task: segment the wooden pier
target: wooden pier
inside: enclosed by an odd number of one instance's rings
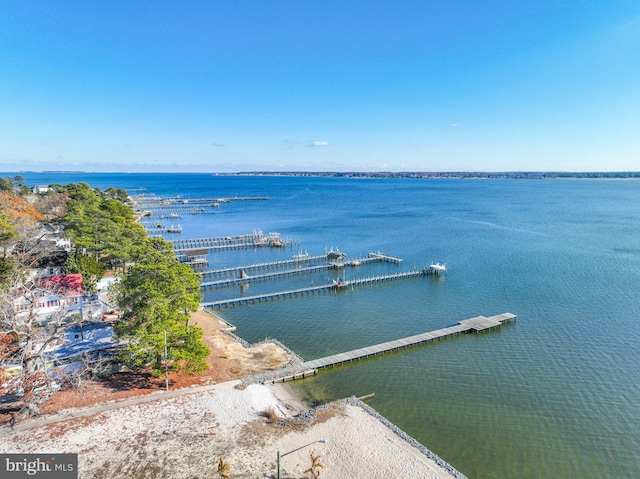
[[[183,205],[199,203],[227,203],[233,201],[259,201],[268,200],[268,196],[232,197],[214,197],[192,198],[185,198],[176,196],[172,197],[146,196],[137,196],[132,199],[139,204],[151,206],[154,205],[159,205],[169,206],[175,204],[181,204]]]
[[[292,270],[283,270],[248,276],[244,270],[241,270],[241,276],[239,277],[222,279],[215,281],[205,282],[201,282],[201,289],[208,289],[231,286],[239,284],[245,284],[258,281],[263,281],[297,275],[317,272],[329,269],[330,265],[317,265],[313,266],[309,266]]]
[[[282,268],[293,265],[304,264],[314,261],[326,260],[326,255],[316,255],[312,256],[303,256],[298,258],[246,265],[242,266],[236,266],[221,268],[213,270],[204,271],[200,273],[201,278],[227,276],[231,274],[239,274],[240,271],[270,270]]]
[[[254,272],[251,277],[256,278],[262,278],[262,275],[254,273],[263,270],[271,271],[283,269],[292,266],[297,266],[294,271],[305,272],[306,266],[299,266],[318,261],[328,261],[327,253],[322,255],[307,255],[296,257],[291,259],[237,266],[226,267],[213,270],[208,270],[199,272],[201,279],[230,276],[235,275],[236,279],[240,277],[241,271],[248,272]],[[340,262],[328,262],[321,266],[327,269],[330,268],[350,266],[354,267],[363,264],[374,262],[384,261],[384,259],[369,253],[366,257],[347,260]],[[194,250],[200,252],[196,248],[180,250],[181,252],[178,256],[180,260],[186,259],[187,252],[191,256]],[[315,266],[309,266],[310,269],[316,269]],[[291,273],[283,273],[283,275],[287,275]]]
[[[208,206],[196,205],[173,205],[170,207],[157,207],[149,210],[151,213],[149,217],[153,218],[164,219],[175,217],[175,215],[180,215],[211,214],[216,214],[216,208]]]
[[[264,237],[262,231],[258,230],[254,230],[253,232],[246,234],[232,236],[201,238],[182,239],[178,240],[170,241],[177,252],[190,249],[238,243],[256,242],[256,240]]]
[[[517,315],[510,313],[504,313],[489,317],[479,316],[461,321],[457,325],[408,337],[382,343],[305,362],[276,371],[265,373],[247,378],[242,381],[269,383],[283,382],[310,376],[316,374],[318,370],[372,357],[389,352],[396,351],[463,334],[475,332],[480,332],[496,328],[505,323],[515,321]]]
[[[268,200],[268,196],[242,197],[200,198],[159,197],[155,196],[134,196],[133,200],[136,210],[148,210],[154,215],[161,214],[159,210],[168,211],[180,209],[185,212],[195,210],[207,210],[216,208],[222,204],[234,201],[259,201]]]
[[[294,269],[279,269],[257,274],[253,273],[250,275],[246,272],[262,269],[264,264],[249,265],[245,267],[240,267],[226,268],[207,273],[207,275],[214,275],[218,274],[223,275],[233,274],[237,276],[211,281],[201,281],[201,289],[208,289],[231,286],[292,276],[314,273],[331,269],[351,267],[355,264],[359,265],[363,263],[383,260],[376,257],[367,257],[346,262],[339,265],[329,262],[325,264],[315,265],[300,266]],[[269,267],[277,268],[279,266],[295,264],[301,264],[300,260],[283,260],[283,261],[268,263]],[[327,258],[324,256],[315,257],[321,260]]]
[[[275,300],[301,295],[346,289],[353,286],[357,286],[410,278],[425,276],[433,274],[431,270],[426,269],[414,270],[406,272],[355,279],[339,283],[329,283],[322,285],[264,294],[251,296],[246,296],[210,302],[203,302],[200,306],[216,309],[225,308]]]
[[[379,252],[370,252],[369,254],[368,252],[368,257],[372,258],[376,258],[382,261],[383,261],[391,263],[402,263],[402,258],[394,257],[389,255],[385,255]]]
[[[246,248],[259,247],[283,247],[292,245],[292,240],[281,238],[278,233],[270,233],[266,236],[259,230],[249,234],[233,236],[210,238],[184,239],[170,241],[173,245],[174,250],[178,257],[182,253],[195,249],[205,249],[211,251]]]

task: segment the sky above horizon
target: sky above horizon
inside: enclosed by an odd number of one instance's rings
[[[214,172],[269,171],[640,171],[640,4],[637,0],[528,2],[520,1],[310,1],[112,1],[44,1],[0,0],[0,171],[55,170],[110,171],[191,171]]]

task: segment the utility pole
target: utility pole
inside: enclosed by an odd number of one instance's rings
[[[164,330],[164,350],[165,370],[165,383],[166,391],[169,391],[168,372],[168,358],[167,343],[166,330]]]

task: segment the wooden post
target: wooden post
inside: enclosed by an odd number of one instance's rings
[[[165,385],[167,393],[169,391],[168,372],[168,354],[167,347],[166,330],[164,330],[164,347],[165,367]]]

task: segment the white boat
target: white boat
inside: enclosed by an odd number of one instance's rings
[[[198,265],[201,264],[207,264],[209,263],[207,259],[208,258],[194,258],[194,259],[190,261],[190,264]]]
[[[286,244],[284,240],[282,240],[279,233],[269,232],[268,236],[264,236],[257,241],[256,244],[258,246],[280,247],[284,247]]]
[[[444,263],[437,261],[438,262],[434,262],[429,265],[429,270],[435,274],[435,275],[446,274],[447,270],[446,266]]]
[[[167,228],[167,233],[180,233],[182,232],[182,228],[180,225],[176,226],[175,227],[172,223],[171,227]]]
[[[310,256],[308,252],[306,251],[303,253],[301,250],[300,252],[294,255],[293,254],[293,259],[304,259],[309,257]]]

